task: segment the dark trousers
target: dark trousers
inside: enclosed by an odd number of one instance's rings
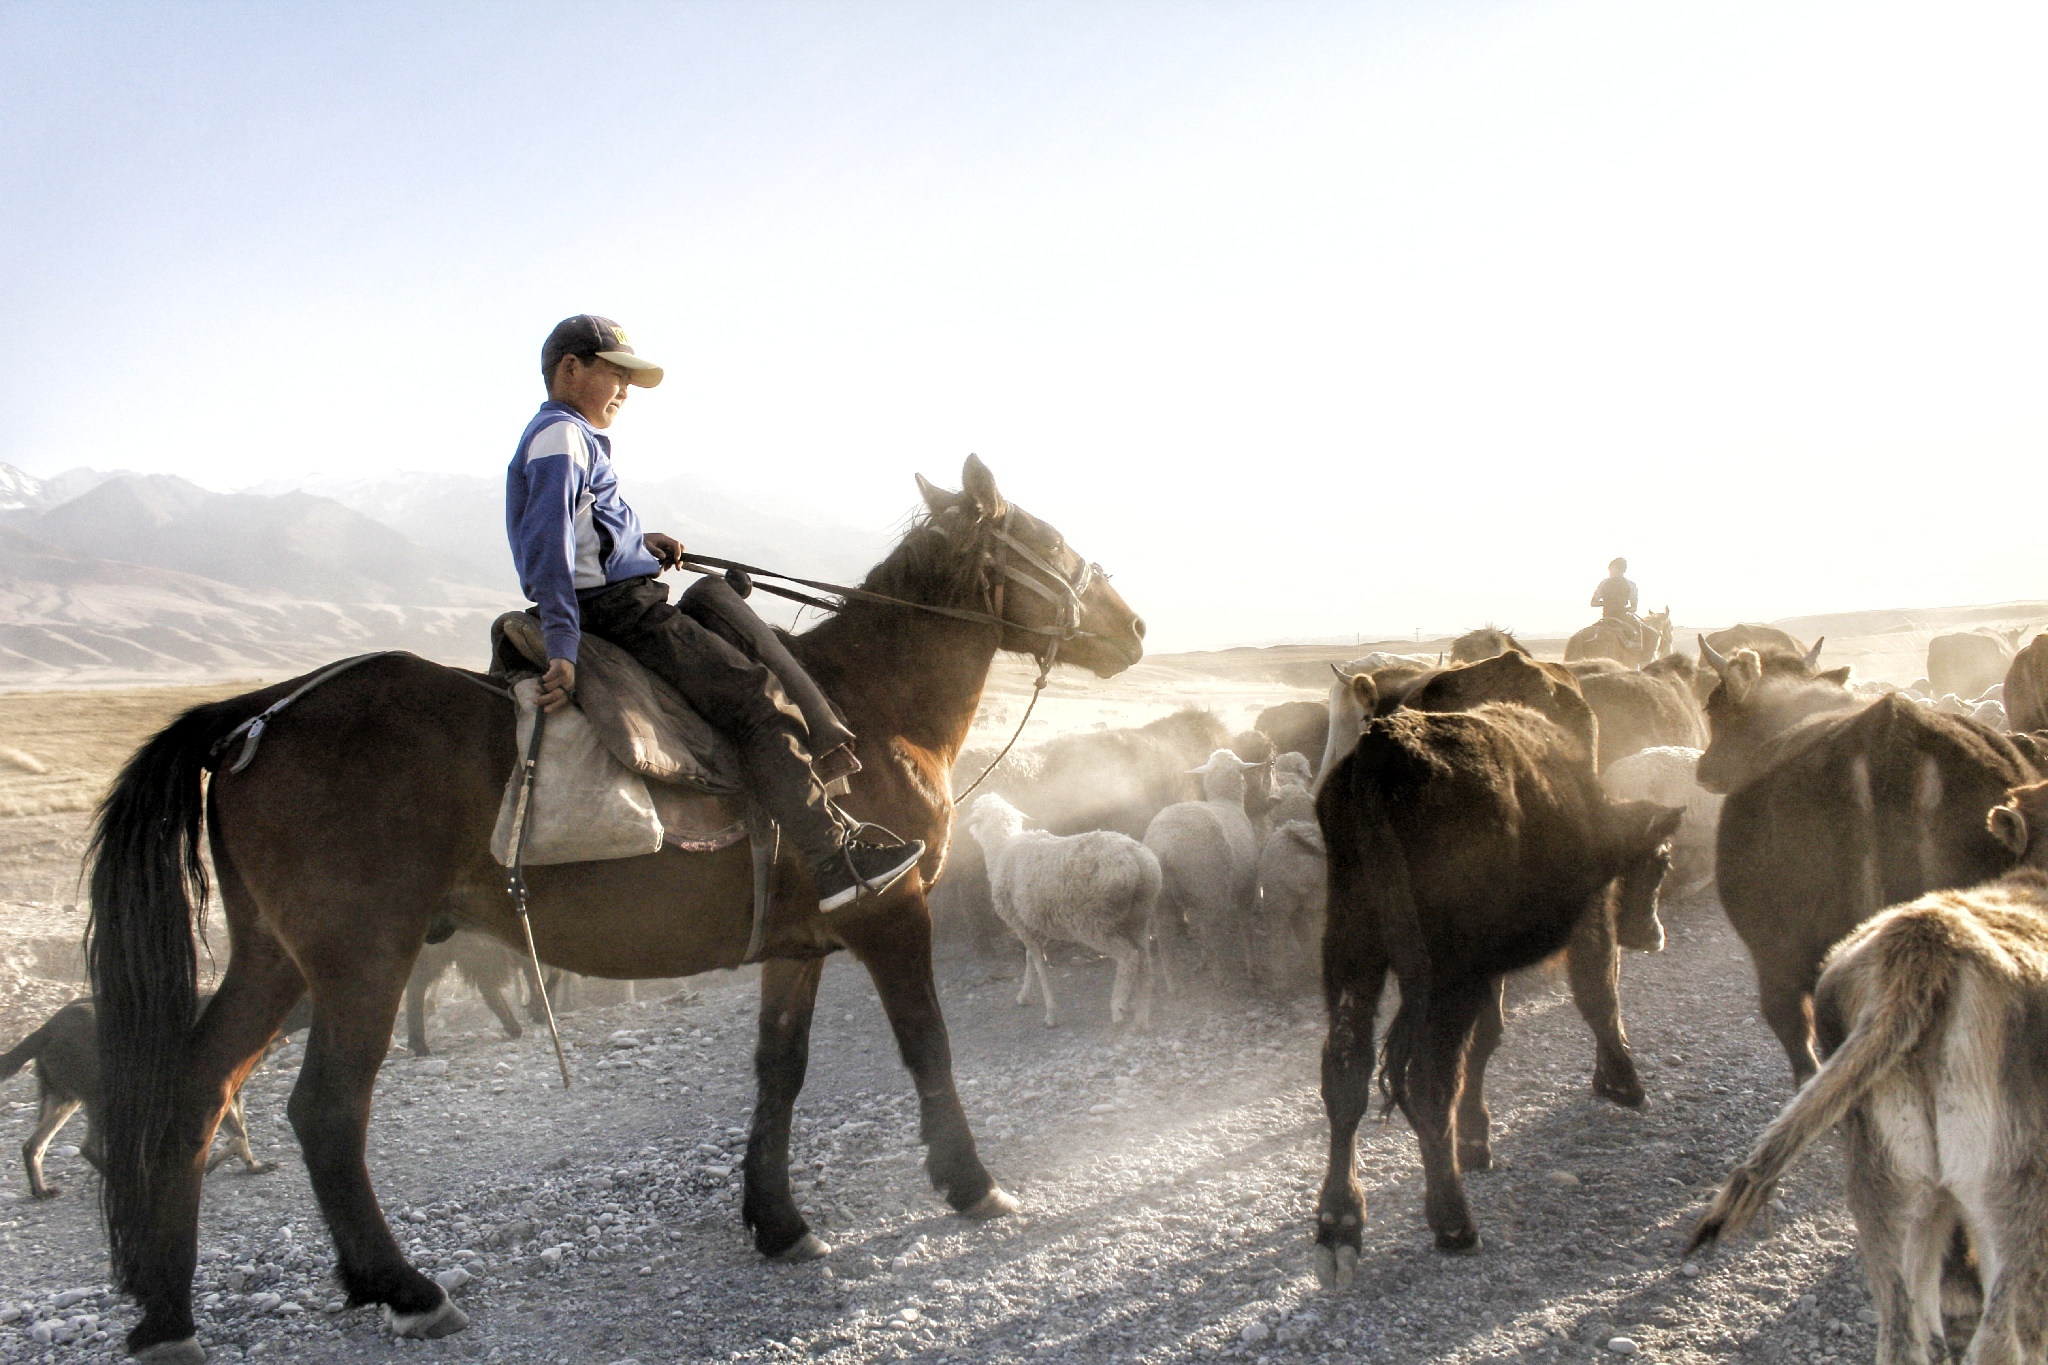
[[[735,742],[748,788],[805,858],[816,864],[838,851],[841,835],[826,811],[824,794],[812,778],[801,719],[778,706],[773,696],[780,690],[770,671],[711,628],[717,618],[699,621],[668,602],[668,586],[646,576],[578,595],[582,630],[612,642],[677,689],[708,723]]]

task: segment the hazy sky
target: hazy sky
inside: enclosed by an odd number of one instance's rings
[[[979,451],[1013,495],[1106,565],[1166,648],[1472,624],[1576,625],[1608,557],[1626,553],[1650,603],[1702,624],[1831,609],[2048,597],[2048,562],[2036,547],[2048,432],[2048,12],[2040,6],[1565,3],[1459,4],[1025,4],[65,5],[0,2],[0,459],[46,475],[80,463],[177,472],[218,488],[309,470],[500,470],[539,393],[537,346],[556,318],[586,309],[614,315],[671,377],[631,401],[614,432],[625,481],[695,470],[770,507],[794,498],[856,525],[887,525],[911,505],[913,470],[956,484],[961,457]]]

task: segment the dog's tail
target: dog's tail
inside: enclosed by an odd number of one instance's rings
[[[1945,1022],[1960,974],[1959,926],[1953,917],[1939,910],[1913,910],[1893,914],[1841,960],[1869,956],[1865,1001],[1844,1043],[1806,1083],[1768,1127],[1710,1204],[1686,1249],[1687,1254],[1745,1228],[1762,1211],[1783,1172],[1807,1147],[1845,1117],[1871,1090]]]
[[[25,1066],[38,1058],[49,1034],[50,1023],[46,1022],[4,1055],[0,1055],[0,1083],[10,1079]]]

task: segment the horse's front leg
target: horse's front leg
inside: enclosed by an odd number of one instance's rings
[[[755,1057],[757,1099],[744,1166],[743,1216],[761,1253],[780,1260],[805,1260],[827,1255],[832,1248],[810,1230],[795,1202],[789,1179],[788,1160],[793,1109],[807,1073],[810,1028],[824,960],[791,961],[771,959],[763,964],[758,1039]]]
[[[900,1053],[916,1084],[921,1105],[921,1136],[927,1147],[927,1170],[935,1188],[941,1191],[954,1209],[973,1219],[995,1218],[1017,1211],[1018,1201],[998,1187],[981,1162],[953,1080],[950,1046],[932,972],[931,923],[921,894],[883,911],[850,917],[840,934],[870,973],[897,1040]]]

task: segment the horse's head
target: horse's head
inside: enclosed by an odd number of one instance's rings
[[[950,543],[979,556],[984,609],[1005,622],[1000,648],[1043,658],[1056,645],[1058,661],[1088,668],[1103,678],[1115,675],[1142,659],[1145,624],[1123,601],[1101,569],[1071,548],[1056,528],[1004,499],[987,465],[971,454],[964,463],[962,491],[947,491],[918,475],[918,485],[929,513],[928,525]]]

